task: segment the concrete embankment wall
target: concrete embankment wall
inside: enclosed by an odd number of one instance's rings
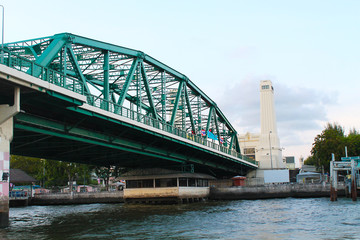
[[[215,200],[229,200],[252,199],[281,198],[292,197],[298,198],[313,197],[330,197],[330,184],[271,184],[273,185],[268,185],[249,187],[234,187],[212,188],[210,190],[210,199]],[[344,193],[343,187],[342,189],[338,190],[338,195],[343,197]]]
[[[269,184],[271,185],[236,187],[211,187],[210,192],[209,199],[214,200],[239,200],[246,199],[250,200],[272,198],[280,198],[293,197],[297,198],[316,197],[330,197],[330,184]],[[83,193],[75,193],[41,194],[37,195],[29,200],[29,205],[55,205],[78,204],[101,203],[123,203],[124,201],[123,191],[117,191],[113,192],[105,192]],[[344,186],[339,185],[338,196],[345,196]]]
[[[123,195],[123,191],[116,191],[112,192],[100,192],[78,193],[65,193],[39,194],[29,200],[29,205],[55,205],[78,204],[101,203],[120,203],[124,202]]]

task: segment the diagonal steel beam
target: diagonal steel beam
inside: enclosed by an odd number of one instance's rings
[[[63,47],[66,43],[66,40],[65,40],[61,37],[54,39],[40,56],[35,60],[35,64],[41,65],[42,66],[47,67],[58,54],[59,52]],[[41,73],[41,68],[37,67],[35,67],[33,75],[34,76],[38,77]],[[28,70],[31,71],[31,69]],[[31,73],[29,72],[28,72],[29,74]]]
[[[139,62],[139,58],[136,57],[133,62],[131,67],[129,71],[125,82],[120,92],[120,94],[118,102],[119,105],[122,106],[125,99],[126,95],[127,92],[131,82],[134,74]]]
[[[183,90],[184,81],[180,80],[178,88],[177,94],[174,105],[171,118],[170,123],[171,126],[174,126],[174,124],[178,108],[179,104],[180,97]]]
[[[75,69],[77,76],[79,77],[83,84],[85,92],[88,93],[90,93],[90,91],[88,87],[86,79],[82,73],[81,69],[78,63],[75,55],[73,51],[72,46],[68,46],[66,47],[69,54],[69,57],[74,69]],[[66,63],[66,58],[64,62]]]
[[[188,110],[191,126],[192,130],[194,134],[196,133],[194,120],[193,117],[191,106],[189,98],[187,88],[186,90],[186,85],[185,87],[185,97]]]
[[[231,140],[230,143],[229,148],[231,151],[233,146],[234,140],[234,138],[237,137],[236,134],[233,133],[231,136]]]
[[[209,113],[206,127],[205,132],[206,130],[204,138],[205,138],[206,140],[207,136],[209,129],[211,121],[212,115],[213,110],[214,110],[213,106],[211,106],[209,110]]]
[[[240,144],[239,143],[238,139],[236,135],[236,132],[235,135],[235,148],[237,152],[241,154]]]
[[[219,129],[218,124],[217,117],[217,113],[216,108],[214,112],[214,117],[216,130],[218,137],[218,141],[220,146],[222,144],[220,138],[220,136],[221,138]]]
[[[151,93],[149,84],[148,79],[146,73],[146,71],[144,67],[144,63],[142,61],[141,66],[141,73],[142,75],[145,88],[148,99],[153,116],[156,120],[158,120],[158,116],[156,110],[153,100],[152,93]]]

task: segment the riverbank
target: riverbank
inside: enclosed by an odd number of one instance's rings
[[[299,184],[296,183],[292,184],[274,184],[258,186],[225,187],[210,187],[209,200],[251,200],[277,198],[286,198],[290,197],[295,198],[307,198],[330,197],[330,184]],[[123,191],[114,191],[112,192],[98,192],[76,193],[63,193],[41,194],[36,194],[35,197],[29,198],[28,200],[18,204],[10,201],[10,206],[29,205],[58,205],[81,204],[104,203],[124,203],[124,195]],[[344,185],[339,184],[338,196],[340,197],[345,196]]]
[[[112,192],[97,192],[75,193],[61,193],[41,194],[37,194],[33,197],[28,200],[28,205],[58,205],[81,204],[104,203],[124,203],[123,195],[123,191],[114,191]]]
[[[289,197],[298,198],[309,198],[326,197],[330,197],[330,184],[328,183],[326,184],[323,183],[319,184],[272,184],[260,186],[244,187],[216,187],[210,189],[210,199],[215,200],[253,200],[258,199],[281,198],[285,198]],[[340,186],[338,192],[338,196],[345,196],[344,188]]]

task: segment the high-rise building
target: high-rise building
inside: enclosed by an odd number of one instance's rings
[[[277,169],[286,168],[282,158],[282,148],[280,147],[280,143],[277,131],[276,117],[275,113],[274,100],[274,89],[270,80],[265,80],[260,82],[260,116],[261,130],[260,134],[253,134],[247,133],[238,137],[239,138],[240,146],[244,155],[250,155],[249,153],[251,152],[251,158],[255,155],[255,159],[259,164],[259,168],[264,169]]]
[[[259,141],[258,156],[258,160],[261,168],[275,169],[280,168],[285,168],[282,158],[282,148],[280,147],[280,143],[277,131],[276,116],[275,112],[274,99],[274,89],[270,80],[265,80],[260,82],[260,113],[261,131]]]

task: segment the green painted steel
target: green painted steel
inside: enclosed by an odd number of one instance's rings
[[[54,38],[54,39],[51,43],[41,55],[35,60],[35,64],[37,64],[41,66],[47,67],[51,62],[59,53],[65,44],[67,42],[62,38]],[[41,73],[38,67],[34,69],[32,69],[32,75],[38,77]]]
[[[104,73],[103,71],[104,76],[103,93],[104,99],[107,101],[109,101],[109,51],[104,51],[104,66],[103,64]]]
[[[196,132],[195,125],[193,115],[193,113],[190,102],[187,90],[185,90],[185,96],[188,112],[190,120],[192,133],[196,134],[194,133]]]
[[[120,92],[118,103],[118,104],[122,106],[124,102],[126,94],[129,88],[131,82],[134,75],[135,71],[137,68],[139,62],[139,58],[136,58],[133,62],[130,69],[128,74],[126,78],[126,80]],[[120,73],[121,75],[121,72]]]
[[[216,110],[215,108],[214,113],[215,113],[214,116],[216,131],[218,136],[218,141],[220,145],[222,144],[221,141],[221,134],[219,130],[219,126],[218,124],[217,117],[216,112],[215,114]]]
[[[184,81],[180,81],[178,87],[175,100],[173,106],[174,104],[171,116],[170,125],[173,126],[174,126],[176,116],[178,108],[179,108],[179,103],[180,99],[183,89],[183,85]]]
[[[75,126],[69,126],[56,122],[24,114],[19,114],[16,118],[17,120],[15,128],[52,136],[59,137],[91,144],[108,147],[129,152],[132,152],[141,155],[158,158],[183,164],[189,163],[189,162],[201,164],[230,172],[234,170],[221,163],[216,164],[209,162],[205,162],[200,159],[194,157],[190,158],[184,154],[176,153],[170,153],[160,148],[149,146],[145,146],[135,141],[129,141],[128,139],[99,133],[89,130],[79,128]]]
[[[67,48],[67,51],[66,51],[64,51],[64,57],[66,53],[68,51],[69,52],[70,56],[70,60],[74,67],[76,71],[76,75],[82,82],[86,93],[90,93],[90,91],[88,85],[86,84],[86,80],[82,73],[81,69],[77,61],[76,62],[76,57],[72,49],[72,47]],[[63,61],[64,63],[64,71],[65,73],[66,65],[67,61]]]
[[[211,121],[212,117],[212,113],[214,110],[215,109],[211,106],[209,110],[208,118],[205,130],[205,134],[204,138],[206,138],[207,135],[210,128]]]
[[[206,146],[238,158],[245,159],[240,153],[240,149],[236,131],[215,103],[186,76],[142,52],[87,38],[68,33],[62,33],[53,36],[9,43],[5,44],[5,64],[20,71],[24,72],[61,87],[86,96],[87,104],[153,127]],[[201,136],[201,129],[209,130],[210,126],[216,129],[216,134],[224,139],[224,144],[215,144]],[[74,101],[65,96],[49,92],[53,96],[76,105],[85,104]],[[86,113],[94,116],[101,117],[96,113]],[[136,111],[132,110],[135,105]]]
[[[154,103],[152,95],[150,88],[149,83],[147,76],[146,71],[142,62],[141,67],[141,72],[144,83],[144,84],[146,91],[147,96],[150,106],[150,108],[152,112],[152,116],[157,120],[158,120],[158,116]]]

